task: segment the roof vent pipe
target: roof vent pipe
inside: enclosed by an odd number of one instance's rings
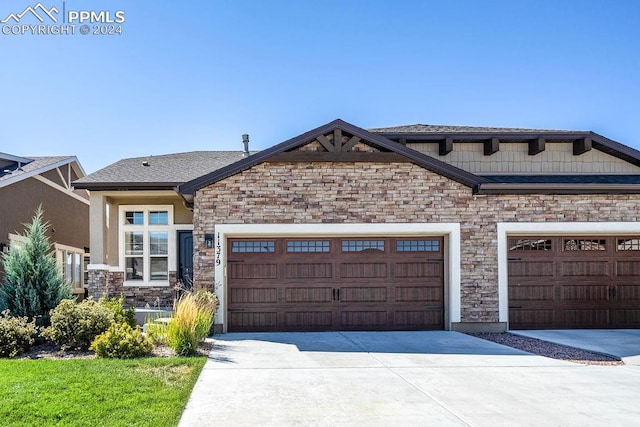
[[[250,155],[249,148],[249,135],[247,134],[243,134],[242,136],[242,140],[244,147],[242,157],[245,158],[249,156]]]

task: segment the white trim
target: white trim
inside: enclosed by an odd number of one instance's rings
[[[124,281],[122,285],[125,288],[145,288],[166,287],[170,287],[170,281],[157,281],[139,281],[141,282],[135,281]]]
[[[59,167],[55,169],[58,173],[59,177],[60,177],[62,182],[65,184],[64,187],[66,190],[70,189],[70,185],[67,182],[67,181],[62,174]]]
[[[40,175],[34,175],[33,178],[61,192],[68,196],[73,198],[87,205],[90,205],[90,201],[87,199],[80,196],[76,194],[71,190],[60,185]]]
[[[74,156],[72,156],[51,164],[46,165],[36,169],[26,172],[19,172],[21,173],[14,172],[10,178],[3,179],[0,183],[0,188],[7,186],[31,177],[36,176],[62,166],[66,164],[70,164],[75,163],[78,170],[82,172],[82,176],[79,176],[79,178],[84,177],[84,172],[78,162],[78,159]]]
[[[498,263],[499,318],[499,322],[508,322],[508,254],[507,235],[583,235],[587,236],[602,235],[624,235],[640,233],[640,222],[528,222],[524,223],[497,223]]]
[[[85,254],[85,252],[83,248],[79,248],[66,245],[55,242],[53,245],[54,245],[55,249],[63,250]]]
[[[110,272],[122,272],[122,271],[119,266],[111,266],[107,264],[88,264],[87,269],[88,270],[106,270]]]
[[[11,243],[15,241],[15,242],[24,243],[27,239],[27,237],[21,235],[10,233],[8,233],[8,238],[10,242]]]
[[[177,271],[177,230],[192,229],[193,225],[181,224],[174,224],[174,205],[119,205],[118,220],[118,234],[119,238],[118,245],[119,260],[118,271],[125,272],[125,277],[123,277],[123,287],[166,287],[170,286],[169,280],[155,281],[151,280],[133,281],[126,281],[126,275],[124,244],[124,235],[127,230],[138,231],[143,231],[145,244],[144,247],[148,249],[148,232],[153,231],[166,231],[168,235],[168,255],[167,253],[168,269],[167,274],[172,271]],[[151,225],[147,223],[148,219],[147,213],[151,211],[168,211],[168,221],[167,225]],[[124,224],[124,216],[126,211],[141,211],[145,212],[143,225],[128,225]],[[145,250],[143,257],[145,265],[144,271],[146,275],[150,274],[150,268],[147,262],[149,255]]]
[[[301,236],[336,236],[340,237],[355,236],[418,236],[429,235],[446,237],[445,246],[445,259],[447,263],[445,270],[445,329],[450,330],[452,323],[460,322],[461,316],[460,282],[461,278],[460,269],[460,223],[386,223],[382,224],[360,223],[352,224],[221,224],[215,226],[215,274],[216,280],[215,289],[221,303],[215,321],[223,324],[223,331],[227,332],[226,311],[226,267],[227,239],[231,237],[260,237],[271,236],[278,237]]]
[[[7,160],[20,163],[24,165],[29,163],[33,161],[33,159],[25,158],[26,157],[21,157],[9,154],[0,152],[0,159]]]

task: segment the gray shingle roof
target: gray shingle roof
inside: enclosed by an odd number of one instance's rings
[[[74,187],[88,189],[110,187],[122,189],[127,188],[136,188],[151,184],[156,187],[172,188],[177,185],[209,173],[242,159],[242,151],[195,151],[163,155],[139,157],[123,159],[74,182]],[[148,167],[142,164],[147,161]]]
[[[21,176],[25,176],[35,171],[42,169],[46,169],[47,167],[66,160],[75,160],[74,156],[29,156],[28,159],[33,161],[23,165],[19,170],[16,165],[7,169],[12,171],[9,173],[5,173],[4,170],[0,170],[0,182],[9,180],[10,179],[17,179]]]
[[[492,134],[501,133],[545,133],[549,132],[554,133],[575,133],[578,131],[572,130],[529,129],[525,128],[513,128],[491,127],[463,126],[438,125],[416,124],[391,127],[377,128],[368,129],[368,131],[375,133],[437,133],[488,133]]]

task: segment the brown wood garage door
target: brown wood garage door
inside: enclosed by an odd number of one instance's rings
[[[514,329],[589,328],[640,328],[640,236],[574,237],[527,236],[527,237],[508,237],[509,313],[509,328]]]
[[[258,239],[229,239],[227,263],[228,297],[228,331],[283,331],[444,329],[444,278],[443,239],[438,237],[412,238],[368,238]]]

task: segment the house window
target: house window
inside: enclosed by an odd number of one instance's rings
[[[139,284],[168,285],[169,275],[169,263],[170,257],[176,257],[175,251],[171,250],[170,238],[173,227],[173,213],[172,206],[147,206],[139,207],[121,206],[122,230],[121,249],[125,272],[125,281],[131,284]]]
[[[56,259],[57,263],[61,269],[65,280],[71,284],[73,288],[82,288],[84,284],[84,278],[85,270],[82,262],[84,254],[83,250],[76,248],[63,245],[56,243],[55,245]]]
[[[125,224],[132,225],[142,225],[144,222],[144,212],[138,211],[128,211],[130,212],[126,212],[125,219]]]
[[[168,212],[166,211],[150,211],[149,214],[149,224],[154,225],[168,225]]]

